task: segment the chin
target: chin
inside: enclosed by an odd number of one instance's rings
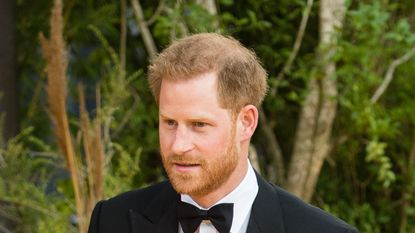
[[[196,183],[191,181],[188,182],[170,180],[173,187],[176,191],[177,192],[181,194],[194,195],[197,193],[199,193],[198,189],[200,189]]]

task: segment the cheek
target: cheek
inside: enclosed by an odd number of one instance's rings
[[[172,136],[169,133],[164,131],[165,130],[159,130],[159,138],[160,148],[162,155],[166,153],[164,152],[168,152],[168,148],[169,149],[173,139],[172,140]]]
[[[197,144],[199,149],[207,152],[208,151],[212,153],[222,152],[226,147],[228,144],[229,138],[229,134],[225,133],[216,133],[218,132],[207,135],[199,136],[197,138]]]

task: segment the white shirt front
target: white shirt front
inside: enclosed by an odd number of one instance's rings
[[[258,185],[255,173],[248,159],[248,166],[247,173],[244,178],[238,186],[230,193],[224,197],[212,206],[223,203],[234,203],[232,226],[231,227],[230,233],[245,233],[247,229],[249,221],[252,205],[258,192]],[[210,221],[203,221],[200,226],[197,232],[202,233],[217,233],[217,231],[213,225]],[[205,209],[198,205],[189,195],[181,194],[181,199],[182,201],[193,205],[201,209]],[[179,228],[178,233],[184,233],[179,223]]]

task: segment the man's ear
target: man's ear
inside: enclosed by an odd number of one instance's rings
[[[239,133],[240,131],[240,139],[241,141],[250,140],[250,139],[254,133],[258,123],[258,112],[257,108],[253,105],[245,105],[241,110],[239,114],[239,120],[241,127]]]

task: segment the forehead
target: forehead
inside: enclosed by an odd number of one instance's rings
[[[183,113],[201,115],[205,114],[210,115],[218,114],[218,112],[227,111],[227,110],[220,106],[217,95],[217,76],[213,73],[207,73],[198,75],[189,79],[173,80],[163,80],[161,86],[160,93],[159,106],[160,114],[165,115],[169,115],[179,113]]]
[[[217,78],[216,74],[212,73],[205,73],[189,78],[182,78],[174,80],[168,79],[163,79],[161,83],[160,90],[160,101],[165,100],[171,100],[175,99],[180,100],[180,97],[184,97],[184,99],[203,97],[210,97],[210,94],[217,94]]]

